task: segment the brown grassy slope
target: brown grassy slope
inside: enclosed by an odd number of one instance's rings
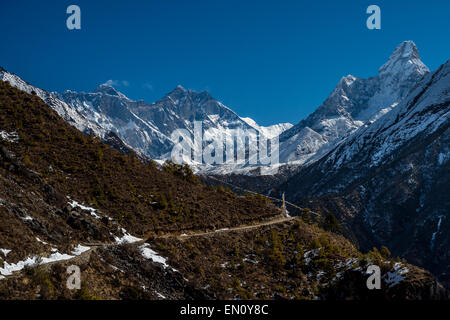
[[[55,189],[60,196],[56,196],[55,204],[60,207],[64,205],[66,196],[91,205],[115,219],[132,233],[142,235],[150,231],[163,232],[191,229],[202,229],[238,225],[277,215],[281,213],[275,206],[263,199],[256,197],[240,197],[232,193],[191,183],[156,168],[153,162],[145,165],[133,156],[126,156],[96,139],[85,135],[69,125],[36,96],[30,95],[15,89],[4,82],[0,82],[0,129],[9,132],[17,131],[20,139],[18,143],[9,143],[0,139],[0,143],[16,155],[29,168],[37,173],[37,179]]]
[[[169,299],[198,299],[215,298],[206,290],[198,288],[186,281],[180,273],[169,269],[165,269],[159,264],[154,263],[143,257],[134,243],[124,245],[113,245],[88,252],[88,254],[66,261],[56,263],[25,268],[22,272],[13,276],[0,280],[0,300],[7,299],[21,299],[32,300],[36,299],[55,300],[60,300],[124,299],[139,299],[154,300],[159,299],[163,296]],[[66,271],[71,264],[79,266],[81,273],[81,290],[69,290],[66,285],[68,275]]]
[[[312,299],[317,293],[321,283],[314,281],[315,276],[308,278],[307,274],[311,271],[315,274],[322,269],[327,268],[330,273],[327,277],[332,278],[336,272],[333,266],[338,261],[357,256],[358,252],[346,239],[335,234],[327,233],[317,227],[298,220],[263,227],[256,229],[241,231],[225,232],[205,237],[194,237],[180,241],[176,239],[155,239],[153,246],[165,256],[169,257],[170,264],[187,276],[190,281],[200,287],[207,287],[221,298],[230,299],[237,297],[247,299],[273,298],[277,296],[288,299],[295,298]],[[307,265],[303,256],[307,251],[324,246],[320,241],[329,244],[329,250],[324,253],[322,261],[316,265]]]
[[[384,274],[393,268],[394,260],[384,258],[377,250],[362,256],[344,237],[323,231],[315,225],[308,224],[300,220],[288,222],[242,231],[212,233],[207,236],[187,238],[181,242],[178,237],[149,239],[148,244],[163,256],[168,257],[168,268],[144,258],[135,244],[113,245],[96,250],[70,261],[30,268],[15,276],[0,280],[0,299],[24,298],[29,299],[159,299],[163,297],[170,299],[234,299],[265,299],[383,299],[393,300],[416,299],[443,299],[445,293],[430,274],[419,268],[405,264],[409,269],[405,280],[393,287],[383,281],[381,290],[370,291],[365,287],[367,276],[365,272],[368,264],[376,263],[381,266]],[[77,264],[82,270],[82,291],[71,291],[66,288],[66,266]]]
[[[392,287],[382,278],[382,290],[368,290],[366,286],[367,276],[364,272],[371,263],[380,266],[383,276],[392,271],[395,264],[400,259],[394,259],[375,250],[363,255],[346,239],[334,233],[326,232],[315,224],[309,224],[299,219],[292,221],[239,232],[225,232],[205,237],[193,237],[180,241],[174,238],[168,239],[155,239],[150,242],[154,248],[164,256],[169,257],[169,264],[178,270],[198,288],[206,288],[220,299],[327,299],[386,300],[425,299],[448,299],[444,288],[435,281],[432,275],[422,269],[401,262],[403,266],[409,269],[404,281]]]

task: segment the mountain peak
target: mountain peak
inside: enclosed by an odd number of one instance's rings
[[[390,74],[396,74],[403,73],[408,74],[415,73],[419,75],[422,75],[430,71],[429,70],[424,63],[420,60],[420,56],[416,45],[413,41],[409,40],[403,42],[397,46],[387,62],[379,69],[379,75],[382,76]]]
[[[399,56],[402,58],[413,58],[420,59],[420,58],[416,44],[413,41],[409,40],[403,42],[399,45],[397,47],[394,52],[391,56],[391,58]]]
[[[108,83],[104,83],[97,87],[93,92],[94,93],[102,93],[110,95],[118,96],[120,95],[118,91]]]
[[[178,97],[184,95],[189,91],[186,89],[181,85],[177,85],[175,89],[174,89],[165,96],[170,97]]]
[[[340,88],[345,85],[347,87],[351,85],[357,78],[350,74],[348,76],[342,77],[338,83],[337,88]]]

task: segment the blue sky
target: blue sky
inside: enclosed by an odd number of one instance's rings
[[[317,108],[333,89],[341,77],[350,74],[360,77],[374,76],[398,44],[404,40],[413,40],[417,45],[423,61],[433,70],[450,58],[450,0],[418,1],[389,0],[307,1],[200,0],[90,1],[78,0],[24,1],[2,1],[0,5],[0,31],[1,37],[0,66],[19,75],[32,84],[50,91],[62,91],[69,89],[79,91],[91,91],[108,80],[113,80],[117,88],[131,98],[154,102],[180,84],[187,88],[199,91],[206,90],[240,115],[251,117],[264,126],[283,121],[296,123]],[[82,16],[82,30],[70,31],[66,28],[66,8],[72,4],[80,5]],[[381,30],[367,30],[365,9],[373,3],[381,7]]]

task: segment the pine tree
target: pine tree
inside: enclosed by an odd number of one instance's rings
[[[391,252],[390,251],[386,246],[382,246],[380,249],[380,253],[383,257],[387,259],[391,256]]]
[[[341,232],[341,228],[337,219],[332,213],[329,213],[325,218],[323,224],[323,228],[328,231],[336,233],[340,233]]]

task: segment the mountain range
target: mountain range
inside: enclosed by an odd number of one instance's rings
[[[399,258],[392,257],[388,249],[383,247],[364,254],[340,234],[337,221],[304,209],[301,218],[288,216],[270,200],[258,194],[237,194],[226,188],[202,184],[188,167],[169,163],[159,166],[151,160],[141,161],[134,153],[124,154],[101,141],[98,137],[86,135],[70,125],[36,95],[12,88],[8,82],[0,81],[0,299],[89,300],[106,299],[145,300],[179,299],[194,300],[217,299],[278,299],[369,300],[448,299],[449,293],[430,273]],[[372,263],[380,266],[381,290],[368,290],[366,283],[369,276],[366,270]],[[75,266],[79,268],[80,288],[70,287],[70,272]]]
[[[135,153],[142,159],[154,159],[161,163],[168,159],[175,142],[170,137],[175,129],[183,129],[194,135],[194,121],[202,121],[204,144],[219,137],[230,136],[237,129],[245,130],[254,129],[267,138],[280,137],[280,173],[261,177],[255,166],[239,165],[219,165],[211,167],[186,159],[194,171],[206,175],[215,174],[237,186],[280,197],[284,193],[288,200],[304,208],[308,207],[323,215],[335,214],[344,229],[343,233],[363,251],[386,244],[393,253],[429,270],[448,287],[450,287],[450,211],[450,180],[449,173],[450,146],[449,123],[450,99],[450,61],[446,62],[436,70],[430,71],[421,60],[416,45],[411,41],[404,41],[396,48],[386,63],[380,67],[376,76],[366,79],[350,75],[342,78],[328,97],[310,116],[294,125],[285,123],[263,128],[250,118],[241,117],[205,92],[196,92],[179,86],[156,102],[133,101],[109,85],[101,85],[90,93],[67,91],[60,93],[50,93],[28,84],[16,75],[0,68],[0,79],[25,92],[36,95],[70,124],[80,131],[99,138],[125,153]],[[11,132],[3,132],[2,139],[15,139]]]
[[[293,126],[287,122],[266,127],[258,125],[252,118],[242,118],[230,109],[215,99],[206,91],[200,93],[186,89],[179,85],[160,100],[150,104],[143,101],[133,101],[109,85],[103,84],[90,93],[67,91],[60,93],[50,93],[26,83],[21,78],[2,69],[0,73],[0,79],[9,83],[13,86],[29,93],[34,92],[63,118],[78,129],[88,134],[97,136],[107,141],[110,136],[118,137],[124,145],[141,155],[156,160],[163,160],[171,159],[171,150],[176,142],[171,139],[171,133],[178,129],[184,129],[194,135],[194,121],[201,121],[203,129],[203,145],[207,144],[216,138],[220,138],[224,135],[234,135],[237,129],[246,130],[255,130],[268,139],[278,136],[281,132]],[[187,160],[189,164],[196,165],[193,161]],[[200,163],[199,169],[203,168]]]
[[[108,84],[103,84],[90,93],[69,91],[61,93],[50,93],[32,86],[18,77],[3,70],[0,74],[1,79],[26,92],[34,92],[70,123],[81,131],[98,136],[105,140],[112,135],[119,138],[121,142],[143,156],[163,160],[171,159],[170,153],[175,143],[171,138],[172,132],[177,129],[186,129],[193,137],[194,131],[194,121],[201,121],[203,125],[203,137],[207,137],[203,143],[205,145],[224,134],[230,136],[237,129],[255,129],[263,136],[269,138],[279,136],[280,146],[279,162],[298,165],[317,160],[337,143],[365,124],[372,122],[395,107],[406,95],[409,91],[429,70],[421,61],[415,44],[411,41],[405,41],[397,47],[386,63],[380,67],[377,76],[366,79],[358,78],[351,75],[342,78],[327,99],[309,116],[294,126],[288,123],[278,124],[267,127],[260,126],[250,118],[241,117],[218,101],[205,91],[200,93],[178,86],[160,100],[149,104],[143,101],[133,101]],[[209,166],[185,159],[197,172],[229,173],[233,172],[248,173],[253,167],[242,170],[242,166],[237,165]]]

